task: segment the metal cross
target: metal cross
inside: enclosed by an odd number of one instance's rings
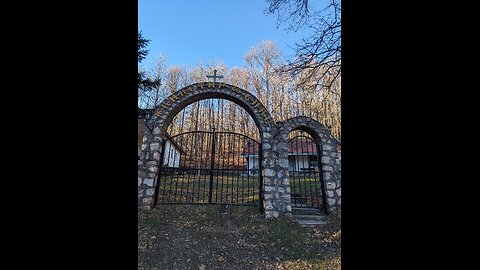
[[[220,78],[221,79],[225,77],[222,75],[217,76],[216,73],[217,75],[217,71],[215,68],[214,73],[213,77],[212,75],[207,75],[207,78],[213,78],[214,80],[214,82],[216,82],[216,78]]]

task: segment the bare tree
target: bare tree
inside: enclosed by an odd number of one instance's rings
[[[248,51],[244,56],[249,71],[251,76],[254,92],[256,96],[265,106],[272,113],[272,80],[275,75],[275,69],[279,64],[281,54],[277,46],[272,41],[264,40],[257,46]]]
[[[244,55],[245,65],[229,69],[221,63],[198,64],[192,68],[173,66],[168,67],[158,64],[151,73],[152,78],[162,80],[162,85],[157,90],[146,93],[144,103],[150,106],[158,104],[172,93],[190,84],[207,80],[207,75],[212,75],[215,68],[224,78],[224,82],[240,87],[258,98],[270,112],[275,121],[282,121],[295,116],[303,115],[311,117],[323,124],[331,131],[333,136],[340,140],[341,136],[341,104],[340,99],[341,95],[340,80],[331,74],[324,74],[322,69],[314,73],[304,69],[292,80],[287,72],[277,72],[277,68],[284,63],[281,53],[272,41],[264,41]],[[174,117],[167,130],[169,134],[173,135],[189,131],[211,131],[213,126],[218,131],[228,131],[240,133],[258,139],[258,131],[251,115],[245,110],[233,102],[221,99],[205,99],[190,104]],[[194,153],[201,153],[200,146],[195,146]],[[317,85],[320,79],[330,86]]]
[[[286,24],[288,31],[297,31],[301,28],[311,30],[311,35],[305,38],[300,42],[295,44],[295,58],[292,60],[288,60],[287,64],[279,70],[290,73],[291,75],[296,76],[303,72],[305,80],[311,81],[312,77],[317,77],[316,84],[309,87],[315,87],[326,88],[330,91],[330,86],[336,82],[341,76],[341,0],[326,0],[326,6],[319,6],[317,1],[312,8],[311,1],[307,0],[266,0],[269,6],[265,11],[268,14],[277,14],[277,25]],[[324,80],[325,77],[329,77],[329,80]],[[319,73],[321,76],[314,76]]]

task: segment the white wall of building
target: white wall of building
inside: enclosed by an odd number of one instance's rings
[[[289,171],[302,171],[303,168],[309,168],[309,156],[305,155],[305,156],[296,155],[298,156],[293,156],[289,157]]]
[[[247,169],[249,170],[249,175],[254,175],[254,173],[258,174],[259,166],[259,161],[258,156],[250,155],[248,157],[248,165]],[[257,170],[257,172],[252,171],[254,170]]]
[[[248,157],[248,170],[252,170],[256,169],[258,170],[259,168],[258,167],[259,165],[258,156],[255,156],[251,155],[249,156]]]
[[[165,144],[164,158],[164,162],[163,166],[174,167],[178,168],[180,164],[180,152],[177,147],[173,144],[172,144],[170,140],[167,140]]]

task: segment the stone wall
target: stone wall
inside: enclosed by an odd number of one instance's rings
[[[285,194],[285,200],[290,202],[290,189],[288,178],[288,154],[287,145],[289,132],[296,130],[301,130],[310,134],[315,142],[320,147],[320,160],[321,180],[323,184],[322,194],[325,199],[327,213],[337,210],[341,205],[341,189],[340,156],[337,150],[338,142],[323,125],[313,119],[302,116],[298,116],[279,123],[278,144],[278,167],[277,172],[279,179],[278,183],[282,183],[281,187],[286,190],[288,194]],[[290,203],[288,203],[285,209],[286,214],[291,212]]]
[[[249,112],[259,129],[262,146],[261,146],[263,158],[261,162],[262,171],[264,212],[267,219],[291,214],[290,190],[288,176],[287,141],[288,132],[297,129],[301,129],[307,131],[321,147],[322,155],[321,160],[328,210],[333,211],[341,205],[341,198],[340,163],[335,140],[324,126],[310,118],[304,117],[296,117],[280,123],[275,123],[268,111],[257,98],[244,90],[228,84],[208,82],[209,83],[196,83],[181,89],[167,98],[156,108],[154,113],[147,122],[138,166],[138,207],[151,208],[154,203],[154,196],[157,186],[158,170],[162,149],[162,145],[166,135],[166,129],[176,114],[190,104],[199,100],[210,98],[224,98],[236,103]]]

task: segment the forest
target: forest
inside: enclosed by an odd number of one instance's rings
[[[321,123],[328,128],[336,139],[341,140],[341,76],[339,76],[339,68],[326,64],[324,68],[320,67],[313,70],[306,69],[294,75],[284,70],[287,62],[276,44],[271,41],[265,40],[248,51],[243,57],[244,63],[239,67],[227,67],[222,62],[200,63],[193,67],[187,66],[169,65],[166,56],[159,56],[150,67],[140,66],[139,70],[148,80],[160,82],[149,87],[138,87],[138,107],[144,109],[152,109],[172,93],[184,87],[197,82],[208,81],[207,75],[213,75],[215,69],[223,77],[220,81],[242,88],[258,98],[269,111],[275,121],[282,121],[292,117],[301,115],[311,117]],[[176,134],[188,131],[210,131],[214,126],[217,131],[229,131],[241,133],[258,139],[258,132],[252,119],[246,111],[235,103],[222,99],[206,99],[190,104],[175,117],[168,129],[169,134]]]

